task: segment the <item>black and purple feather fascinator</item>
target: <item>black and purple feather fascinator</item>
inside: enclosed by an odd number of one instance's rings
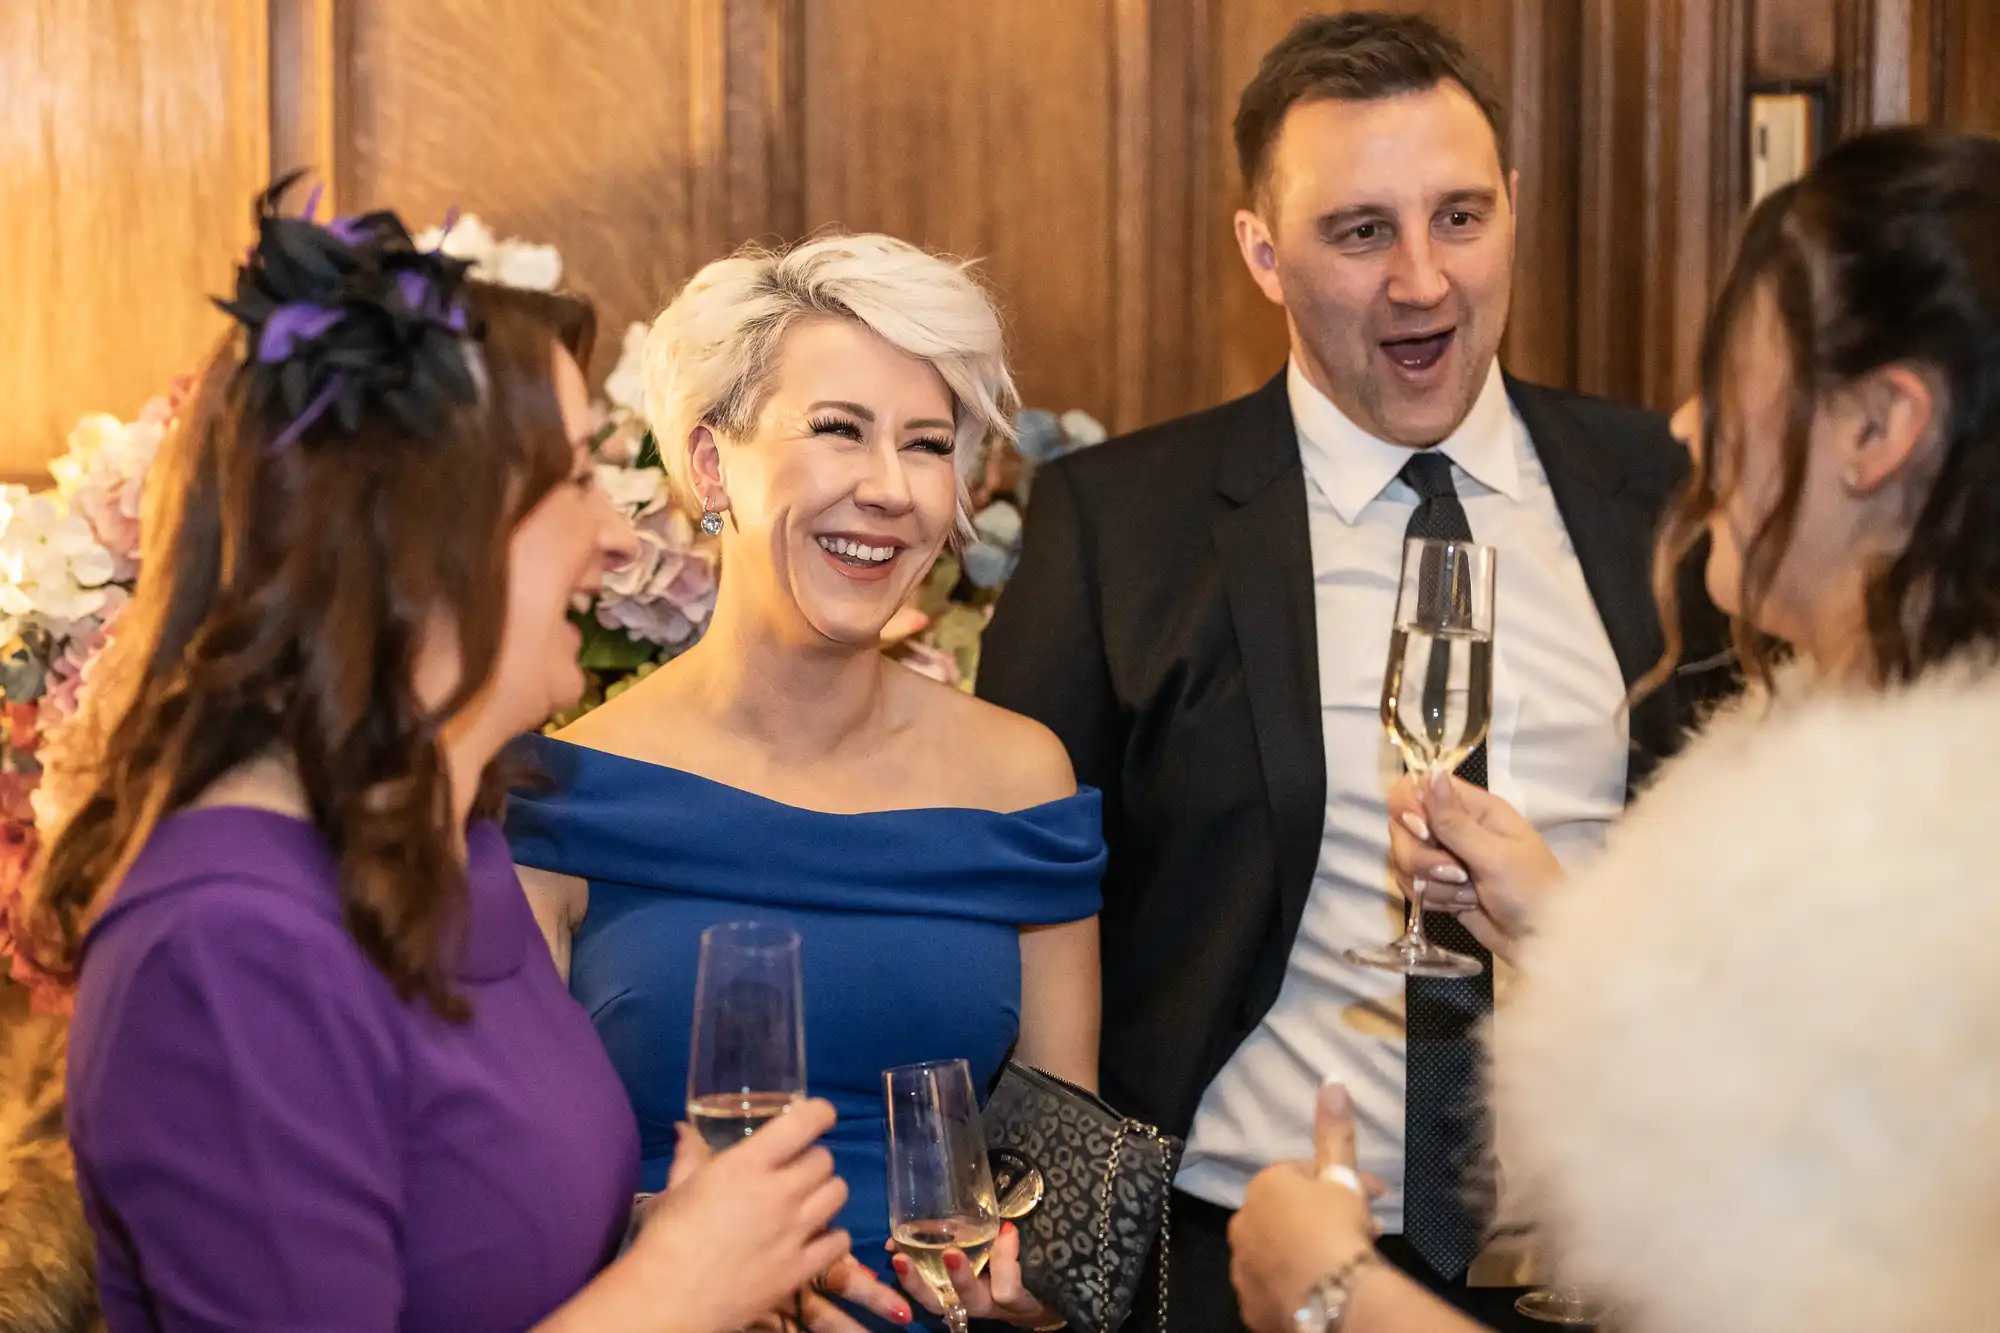
[[[251,376],[251,409],[276,413],[289,423],[270,445],[274,453],[303,438],[328,417],[352,434],[373,414],[382,413],[416,435],[435,435],[455,405],[472,405],[478,393],[466,339],[477,336],[460,297],[470,263],[418,248],[396,214],[381,210],[322,224],[314,220],[319,194],[316,189],[299,217],[279,214],[278,204],[300,175],[294,172],[273,184],[257,201],[258,239],[237,274],[234,300],[215,302],[246,329],[245,372]]]

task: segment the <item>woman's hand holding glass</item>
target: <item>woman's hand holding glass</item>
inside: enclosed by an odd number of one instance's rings
[[[774,1330],[803,1327],[813,1333],[866,1333],[865,1328],[837,1305],[834,1298],[863,1308],[893,1322],[907,1324],[913,1316],[904,1296],[885,1284],[848,1251],[846,1233],[835,1232],[840,1248],[836,1257],[801,1282],[758,1308],[760,1312],[737,1323],[714,1326],[719,1329]],[[644,1208],[641,1235],[672,1214],[662,1214],[698,1180],[721,1179],[726,1185],[734,1170],[723,1170],[719,1163],[734,1165],[738,1150],[717,1154],[691,1126],[678,1125],[674,1162],[666,1192],[647,1201]],[[745,1149],[810,1107],[816,1117],[828,1104],[822,1101],[801,1102],[744,1141]],[[832,1176],[830,1157],[827,1161],[827,1176],[840,1186],[839,1197],[844,1203],[845,1183]]]
[[[848,1233],[827,1229],[847,1199],[847,1185],[834,1174],[832,1155],[815,1141],[836,1123],[832,1105],[822,1100],[801,1101],[728,1152],[709,1157],[694,1132],[683,1128],[669,1187],[648,1206],[631,1247],[617,1264],[642,1297],[674,1311],[674,1320],[661,1326],[695,1333],[728,1333],[753,1322],[762,1312],[791,1305],[791,1296],[849,1255]]]
[[[961,1306],[971,1318],[997,1320],[1022,1328],[1037,1329],[1058,1326],[1062,1321],[1061,1313],[1040,1303],[1023,1285],[1019,1260],[1020,1239],[1018,1230],[1010,1222],[1002,1223],[983,1270],[978,1272],[962,1250],[946,1250],[944,1262]],[[944,1315],[942,1303],[907,1258],[898,1253],[892,1263],[907,1292],[933,1314]],[[896,1251],[893,1240],[886,1248]]]
[[[1512,960],[1515,948],[1530,931],[1535,910],[1563,883],[1566,874],[1536,829],[1501,797],[1445,774],[1432,781],[1413,773],[1398,781],[1390,795],[1390,868],[1400,891],[1409,896],[1415,880],[1423,880],[1426,909],[1455,913],[1475,938],[1497,956]]]

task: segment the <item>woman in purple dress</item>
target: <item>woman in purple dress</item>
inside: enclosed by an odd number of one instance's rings
[[[103,730],[43,869],[35,918],[45,959],[79,977],[68,1084],[72,1137],[111,1333],[133,1330],[735,1330],[844,1259],[847,1237],[825,1230],[846,1196],[817,1137],[834,1122],[829,1105],[809,1103],[734,1152],[679,1173],[622,1256],[638,1159],[634,1121],[617,1076],[551,963],[494,824],[501,784],[491,762],[509,739],[580,693],[569,601],[593,590],[624,539],[591,474],[583,377],[593,319],[578,302],[467,284],[462,263],[419,250],[389,213],[321,225],[276,213],[273,190],[228,311],[245,329],[212,359],[148,490],[145,572],[92,706]]]

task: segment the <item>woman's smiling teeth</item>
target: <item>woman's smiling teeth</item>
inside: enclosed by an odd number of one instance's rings
[[[862,565],[877,565],[885,563],[899,554],[901,548],[894,546],[870,546],[846,538],[834,537],[819,537],[818,542],[828,553],[851,563]]]

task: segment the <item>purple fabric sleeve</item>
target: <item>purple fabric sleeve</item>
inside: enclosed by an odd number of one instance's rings
[[[125,972],[130,982],[74,1080],[86,1079],[90,1124],[77,1127],[90,1148],[86,1199],[95,1210],[98,1190],[119,1200],[119,1218],[163,1330],[394,1331],[404,1305],[401,1274],[403,1063],[390,990],[353,948],[337,921],[257,884],[223,882],[195,888],[171,915],[171,929],[108,945],[143,950]],[[130,1272],[133,1258],[108,1240],[100,1259]]]

